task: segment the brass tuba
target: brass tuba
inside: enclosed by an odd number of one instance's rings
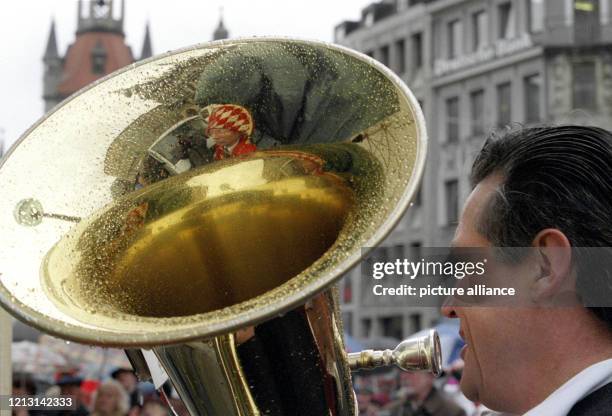
[[[402,369],[440,372],[440,352],[437,334],[404,342],[394,351],[345,354],[337,290],[332,286],[372,248],[381,242],[403,215],[419,184],[425,163],[426,134],[423,116],[414,96],[393,73],[370,58],[345,48],[317,42],[266,38],[209,43],[162,55],[117,71],[67,99],[25,133],[0,165],[0,236],[0,303],[17,318],[50,334],[83,343],[124,348],[140,368],[138,349],[152,349],[192,415],[352,415],[356,412],[350,370],[397,363]]]

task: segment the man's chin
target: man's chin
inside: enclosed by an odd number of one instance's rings
[[[480,398],[478,386],[476,382],[466,369],[464,369],[460,382],[460,388],[463,394],[470,400],[474,402],[480,401]]]

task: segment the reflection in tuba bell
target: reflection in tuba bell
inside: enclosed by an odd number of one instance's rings
[[[395,364],[407,370],[440,371],[440,345],[435,332],[424,338],[405,341],[394,351],[345,354],[337,291],[332,287],[370,248],[379,244],[401,217],[418,187],[425,162],[426,136],[423,117],[414,96],[387,68],[360,54],[334,45],[286,39],[249,39],[207,44],[163,55],[119,71],[70,97],[27,132],[0,165],[0,180],[4,195],[0,202],[0,231],[4,243],[0,256],[0,304],[19,319],[46,332],[77,342],[125,348],[141,375],[147,374],[137,349],[152,349],[192,415],[355,415],[350,370]]]

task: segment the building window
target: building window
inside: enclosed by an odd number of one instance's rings
[[[459,97],[453,97],[446,100],[446,130],[447,142],[451,143],[459,141]]]
[[[473,14],[472,19],[473,26],[472,43],[473,51],[478,51],[484,48],[488,43],[488,16],[484,9]]]
[[[423,64],[423,51],[422,36],[422,32],[412,34],[411,38],[412,60],[412,65],[414,70],[416,71],[422,68]]]
[[[525,113],[526,111],[525,120],[528,123],[533,123],[541,121],[540,106],[540,95],[542,79],[539,74],[524,77],[524,79]]]
[[[536,33],[544,31],[544,0],[527,0],[527,15],[528,31],[531,33]]]
[[[398,259],[403,259],[405,256],[405,249],[404,245],[400,244],[397,244],[392,247],[392,252],[391,261],[394,261]]]
[[[574,5],[574,29],[575,35],[574,40],[574,44],[577,45],[598,43],[600,40],[600,34],[601,30],[600,25],[600,21],[599,4],[604,1],[592,0],[575,0]]]
[[[370,318],[364,318],[361,323],[362,329],[362,333],[363,337],[367,338],[371,336],[372,322]]]
[[[578,10],[584,12],[594,12],[596,9],[596,4],[595,4],[597,0],[577,0],[574,2],[574,6],[575,10]]]
[[[422,327],[422,319],[421,314],[412,314],[410,315],[411,329],[413,333],[415,333],[421,331]]]
[[[343,312],[342,317],[344,332],[350,336],[354,335],[353,334],[352,328],[353,324],[353,318],[352,313],[348,312]]]
[[[399,0],[397,4],[397,10],[400,12],[407,9],[408,7],[408,0]]]
[[[600,3],[600,21],[602,25],[607,25],[610,21],[610,7],[611,5],[610,0],[602,0]]]
[[[387,317],[380,318],[380,323],[382,330],[382,336],[394,338],[400,341],[403,337],[403,316],[391,316]]]
[[[92,73],[97,74],[104,74],[105,61],[105,57],[103,56],[98,56],[94,55],[93,57],[92,55]]]
[[[389,248],[385,246],[380,246],[372,253],[374,253],[371,257],[373,261],[383,262],[387,262],[389,258]]]
[[[365,15],[364,21],[364,25],[367,27],[371,27],[374,23],[374,13],[371,11]]]
[[[462,50],[462,26],[461,21],[457,19],[452,21],[448,23],[447,31],[448,37],[447,41],[448,49],[448,59],[452,59],[456,58],[461,54]]]
[[[396,60],[397,58],[396,67],[396,72],[399,74],[403,74],[406,70],[406,60],[405,47],[405,43],[404,39],[400,39],[395,42]]]
[[[419,187],[412,201],[414,206],[421,206],[422,202],[422,187]]]
[[[595,63],[593,62],[580,62],[573,64],[573,107],[593,111],[597,110],[596,78]]]
[[[107,54],[100,40],[99,39],[91,52],[92,73],[97,74],[105,74],[105,69]]]
[[[411,261],[418,262],[422,257],[422,243],[420,242],[412,242],[410,246],[410,251],[408,256],[407,257],[411,259],[413,260]]]
[[[339,26],[335,29],[335,39],[336,41],[340,41],[344,39],[346,35],[346,27],[343,25]]]
[[[350,275],[348,275],[343,279],[342,294],[343,302],[348,304],[352,302],[353,296],[352,284],[352,280]]]
[[[498,29],[499,27],[498,38],[501,39],[509,39],[514,38],[516,34],[516,30],[515,15],[511,2],[506,2],[498,5]]]
[[[512,102],[511,91],[511,83],[507,82],[497,86],[497,102],[498,112],[497,123],[498,127],[503,127],[507,125],[512,122],[511,107]]]
[[[366,51],[365,54],[370,57],[373,58],[374,58],[374,51],[370,50],[371,51]]]
[[[388,67],[389,65],[389,47],[386,45],[380,48],[380,62],[384,65]]]
[[[459,202],[458,197],[458,180],[454,179],[445,182],[445,187],[446,217],[446,225],[455,225],[458,221],[458,212],[459,208],[458,206]]]
[[[484,132],[484,98],[485,94],[483,89],[473,91],[470,95],[471,126],[471,131],[474,136],[482,135]]]

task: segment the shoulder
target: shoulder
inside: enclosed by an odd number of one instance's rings
[[[234,155],[240,155],[256,151],[257,149],[256,145],[247,140],[243,141],[240,141],[236,146],[233,151]]]
[[[567,415],[569,416],[605,416],[610,415],[610,409],[612,409],[612,383],[608,383],[608,384],[593,392],[575,404]]]

